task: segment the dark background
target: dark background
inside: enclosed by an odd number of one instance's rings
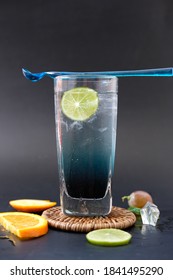
[[[147,0],[143,1],[115,0],[82,0],[35,0],[25,1],[21,0],[13,1],[1,1],[0,8],[0,211],[7,211],[11,209],[7,202],[12,199],[25,198],[48,199],[59,202],[54,114],[53,80],[46,78],[37,83],[30,82],[24,78],[21,71],[22,67],[34,72],[53,70],[66,71],[83,71],[116,70],[168,67],[173,66],[173,0]],[[173,78],[123,78],[119,79],[119,105],[115,175],[113,179],[113,204],[122,207],[121,196],[129,194],[136,189],[143,189],[151,193],[155,202],[161,210],[172,208],[173,180],[173,125]]]

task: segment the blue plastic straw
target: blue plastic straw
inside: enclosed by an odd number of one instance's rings
[[[78,76],[83,77],[83,76],[87,77],[95,75],[104,76],[106,75],[120,77],[172,77],[173,75],[173,68],[159,68],[158,69],[154,69],[134,70],[118,71],[90,72],[63,72],[51,71],[47,72],[33,73],[25,69],[22,69],[24,76],[28,79],[34,82],[41,80],[43,77],[47,76],[51,78],[55,78],[58,76]]]

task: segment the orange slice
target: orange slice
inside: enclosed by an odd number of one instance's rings
[[[27,239],[31,238],[38,237],[47,233],[48,231],[48,223],[46,219],[41,216],[34,214],[19,212],[2,212],[4,213],[0,213],[0,223],[4,228],[17,236],[22,239]]]
[[[13,200],[8,203],[15,209],[19,211],[30,212],[40,212],[45,210],[56,205],[57,204],[56,202],[52,202],[48,200],[44,200],[28,199],[21,199],[17,200]]]

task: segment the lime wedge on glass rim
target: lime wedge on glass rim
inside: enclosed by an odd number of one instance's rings
[[[65,92],[64,93],[62,98],[61,103],[62,112],[69,118],[73,120],[79,121],[83,121],[88,119],[97,111],[98,107],[98,95],[96,91],[90,88],[86,87],[77,87],[72,89]]]
[[[90,232],[86,235],[86,239],[91,243],[95,245],[108,246],[116,246],[125,245],[129,243],[132,237],[128,232],[118,229],[113,229],[107,228],[109,229],[102,229],[94,230]]]

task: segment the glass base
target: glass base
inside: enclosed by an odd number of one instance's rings
[[[112,200],[111,191],[109,187],[106,193],[106,194],[103,198],[95,199],[75,198],[70,197],[65,191],[62,193],[61,200],[62,210],[65,215],[74,216],[105,216],[109,214],[111,210],[112,206]]]

